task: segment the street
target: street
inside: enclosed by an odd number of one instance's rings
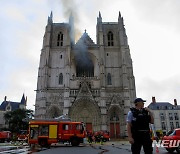
[[[22,147],[10,146],[11,145],[7,146],[0,145],[0,154],[12,154],[16,153],[17,154],[19,153],[24,154],[28,154],[32,153],[37,154],[51,154],[49,153],[56,154],[60,154],[58,153],[67,154],[130,154],[131,152],[130,148],[130,144],[126,141],[111,141],[107,142],[102,145],[99,143],[88,144],[90,143],[83,144],[79,144],[81,145],[77,147],[72,147],[71,145],[67,144],[62,144],[52,145],[49,149],[45,148],[38,148],[34,150],[31,149],[26,146]],[[154,149],[153,154],[168,154],[168,153],[165,148],[161,147],[158,148],[158,152],[155,146]],[[142,148],[141,154],[144,154],[143,150]],[[175,151],[174,154],[177,154]]]
[[[49,149],[43,149],[42,151],[36,152],[34,153],[43,154],[48,154],[50,153],[57,154],[61,153],[66,154],[101,154],[130,154],[131,152],[130,148],[130,144],[126,142],[126,143],[119,141],[115,141],[117,142],[107,142],[104,144],[103,145],[95,143],[91,144],[82,144],[78,147],[73,147],[69,145],[61,145],[52,147]],[[168,153],[165,148],[159,147],[158,152],[155,146],[154,149],[153,154],[158,154],[156,153],[163,154],[168,154]],[[142,148],[141,154],[144,154],[143,150]],[[176,152],[173,153],[176,154]]]

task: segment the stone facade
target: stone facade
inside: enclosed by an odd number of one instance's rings
[[[133,101],[136,97],[135,82],[133,71],[132,61],[126,33],[124,26],[123,19],[119,12],[118,22],[102,22],[102,18],[100,12],[97,21],[96,29],[97,43],[94,43],[86,31],[84,33],[79,40],[75,44],[74,33],[73,18],[71,15],[68,23],[53,23],[53,16],[52,12],[48,19],[43,40],[43,46],[41,51],[37,86],[35,110],[35,118],[50,118],[57,117],[63,114],[67,114],[73,121],[83,121],[86,125],[86,129],[93,131],[105,130],[110,131],[111,137],[120,137],[126,135],[126,116],[129,109],[133,105]]]
[[[170,131],[176,128],[180,128],[180,107],[177,103],[176,99],[174,99],[174,104],[172,104],[168,102],[156,102],[156,101],[155,97],[152,97],[152,102],[148,105],[148,109],[149,107],[153,113],[154,119],[154,124],[157,131],[162,132],[165,134]]]

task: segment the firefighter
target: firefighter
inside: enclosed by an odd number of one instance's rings
[[[140,154],[141,149],[142,145],[145,153],[146,154],[152,154],[153,149],[152,146],[152,141],[150,135],[150,123],[152,124],[154,123],[154,119],[152,114],[150,110],[148,108],[144,108],[144,102],[147,102],[141,98],[137,98],[134,102],[135,106],[134,108],[130,108],[130,111],[128,112],[127,119],[127,127],[128,139],[131,145],[131,148],[132,154]]]
[[[90,143],[94,142],[93,141],[93,135],[91,131],[87,133],[88,141]]]

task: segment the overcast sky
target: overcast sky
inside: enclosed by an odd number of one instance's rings
[[[68,22],[69,10],[73,11],[75,18],[76,33],[80,36],[84,32],[85,28],[90,37],[96,42],[96,25],[98,13],[100,10],[103,22],[117,22],[119,11],[123,17],[129,44],[131,55],[133,62],[134,73],[136,85],[136,93],[137,97],[141,97],[147,101],[146,105],[148,105],[151,101],[152,96],[155,96],[157,102],[168,102],[173,103],[173,99],[177,99],[178,104],[180,104],[180,70],[179,72],[180,61],[180,0],[100,0],[102,1],[92,0],[90,1],[84,0],[5,0],[0,0],[0,70],[0,103],[3,102],[5,96],[7,96],[7,100],[15,101],[19,102],[24,92],[28,99],[27,107],[33,109],[34,109],[35,99],[35,91],[37,83],[37,78],[40,55],[40,51],[42,47],[43,37],[45,31],[45,27],[47,23],[47,19],[51,11],[53,11],[53,18],[54,22]]]

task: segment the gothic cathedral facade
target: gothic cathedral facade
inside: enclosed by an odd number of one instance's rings
[[[89,131],[97,131],[102,130],[110,132],[110,136],[116,138],[126,136],[126,116],[136,96],[135,79],[134,80],[132,61],[123,19],[123,18],[119,12],[118,22],[102,22],[102,18],[100,12],[97,20],[96,31],[97,43],[94,43],[86,31],[82,35],[79,40],[75,43],[73,18],[71,15],[68,23],[53,23],[53,17],[52,13],[48,18],[48,22],[45,31],[43,42],[43,46],[41,51],[36,95],[35,114],[35,118],[53,118],[65,114],[73,121],[83,121],[86,125],[86,129]]]

